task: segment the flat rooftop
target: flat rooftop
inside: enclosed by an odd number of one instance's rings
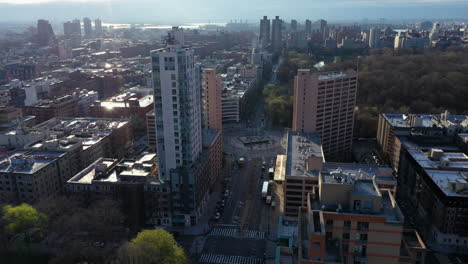
[[[341,72],[331,72],[327,73],[319,74],[318,77],[319,80],[325,80],[339,78],[343,77],[347,77],[348,75],[347,73]]]
[[[339,179],[345,183],[351,184],[355,179],[361,178],[368,179],[372,179],[375,177],[377,183],[383,182],[396,184],[396,180],[390,167],[378,165],[374,165],[345,163],[325,163],[322,168],[321,173],[322,181],[325,183],[338,183],[337,179]]]
[[[446,196],[459,197],[463,197],[468,198],[468,172],[452,171],[447,171],[427,169],[425,171],[432,180]]]
[[[55,151],[43,151],[25,150],[19,149],[0,156],[0,173],[14,173],[29,174],[33,174],[41,170],[41,169],[54,162],[59,158],[65,155],[65,152]]]
[[[110,183],[123,182],[142,182],[136,178],[138,178],[146,180],[147,177],[157,177],[157,168],[158,166],[155,153],[143,154],[138,160],[124,160],[120,161],[116,159],[104,158],[99,159],[83,170],[71,178],[67,183],[76,184],[92,184],[98,182],[106,182]]]
[[[403,128],[408,128],[412,127],[410,123],[410,116],[417,116],[422,118],[422,127],[431,127],[436,126],[440,127],[445,126],[448,124],[452,124],[464,126],[466,127],[468,124],[468,116],[464,115],[453,115],[447,114],[449,115],[439,114],[408,114],[390,113],[382,114],[384,118],[390,122],[393,126]]]
[[[88,131],[86,132],[95,131],[107,131],[114,130],[120,128],[128,123],[130,121],[123,119],[101,118],[88,118],[90,117],[82,118],[70,118],[56,117],[33,127],[33,129],[47,129],[53,131],[64,131],[77,132]]]
[[[363,196],[378,196],[379,194],[378,190],[375,187],[373,183],[373,181],[367,181],[357,180],[359,181],[355,181],[353,185],[353,194]]]
[[[328,204],[323,208],[321,203],[317,201],[312,201],[312,210],[320,210],[324,212],[340,214],[354,214],[385,217],[387,223],[401,224],[404,222],[404,218],[395,200],[388,191],[381,192],[381,210],[377,212],[362,211],[358,211],[354,210],[348,206],[343,204],[341,206],[341,212],[337,212],[339,205],[337,204],[332,205]],[[374,189],[375,192],[380,193],[378,190]],[[364,187],[368,192],[367,187],[371,187],[369,186]],[[312,196],[309,197],[313,200]]]
[[[468,156],[461,152],[445,152],[444,150],[450,151],[459,150],[453,147],[447,148],[436,146],[432,148],[428,147],[422,147],[415,143],[410,141],[401,141],[411,156],[422,168],[431,169],[461,170],[464,171],[468,170]],[[431,156],[431,150],[434,149],[440,152],[440,156],[436,158]]]
[[[411,127],[409,119],[409,115],[403,114],[383,114],[383,115],[387,121],[388,120],[391,124],[393,127],[410,128]],[[425,127],[431,127],[435,124],[432,120],[432,115],[430,114],[419,114],[419,115],[422,119],[422,126]]]
[[[102,101],[100,103],[100,107],[109,108],[107,109],[118,108],[123,108],[140,107],[142,108],[147,107],[153,104],[153,96],[149,95],[138,98],[136,95],[132,97],[125,97],[125,93],[121,95],[117,96],[108,100]],[[133,105],[132,105],[128,102],[133,100],[138,102],[137,104]]]
[[[317,176],[319,171],[307,171],[306,166],[306,158],[311,156],[320,157],[324,162],[324,157],[321,143],[319,133],[307,133],[289,132],[288,135],[287,158],[286,165],[286,176]]]

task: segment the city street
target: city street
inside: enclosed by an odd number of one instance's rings
[[[264,101],[261,97],[251,118],[240,123],[227,126],[224,130],[225,175],[226,181],[225,189],[218,205],[221,216],[219,220],[213,220],[213,225],[207,236],[197,239],[200,249],[195,259],[200,263],[245,263],[260,264],[273,257],[278,217],[281,213],[282,186],[270,182],[268,194],[272,196],[272,200],[276,206],[272,207],[262,195],[262,188],[264,181],[269,182],[268,169],[274,167],[276,155],[285,153],[284,142],[285,130],[274,130],[270,128],[269,123],[264,113]],[[268,143],[253,144],[246,146],[241,142],[240,137],[248,137],[257,136],[269,139]],[[274,66],[274,71],[269,83],[276,83],[276,73],[279,63]],[[239,158],[244,158],[243,166],[239,164]],[[262,163],[266,164],[263,170]]]

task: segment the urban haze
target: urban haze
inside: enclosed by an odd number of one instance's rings
[[[189,264],[457,264],[468,263],[468,12],[467,0],[299,0],[179,1],[147,0],[0,0],[0,264]]]

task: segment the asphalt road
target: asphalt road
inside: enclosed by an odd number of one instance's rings
[[[274,237],[281,202],[278,198],[280,194],[275,186],[270,186],[277,205],[275,209],[267,204],[261,193],[263,182],[269,180],[267,171],[269,167],[274,165],[273,161],[276,155],[286,153],[280,143],[284,135],[284,130],[272,130],[264,113],[264,100],[261,96],[256,108],[248,122],[244,121],[238,124],[231,125],[224,130],[224,151],[226,155],[225,175],[227,179],[226,188],[229,192],[229,196],[225,198],[225,206],[220,219],[215,224],[205,240],[202,252],[198,257],[198,263],[225,263],[230,258],[235,258],[235,263],[258,264],[263,262],[267,252],[271,252],[267,247],[267,239]],[[252,136],[254,135],[267,135],[275,138],[275,144],[263,149],[250,148],[232,144],[239,136]],[[276,83],[276,73],[280,62],[273,67],[274,71],[269,83]],[[236,165],[240,156],[245,158],[244,166],[240,168]],[[265,171],[262,171],[262,164],[264,160],[267,164]]]

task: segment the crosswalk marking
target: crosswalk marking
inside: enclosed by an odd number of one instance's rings
[[[213,254],[202,254],[199,260],[200,263],[204,263],[223,264],[260,264],[262,263],[262,259],[253,257],[235,256],[219,255]]]
[[[265,239],[265,232],[258,231],[252,230],[241,230],[229,228],[214,228],[209,234],[209,236],[216,236],[229,237],[251,239]]]

